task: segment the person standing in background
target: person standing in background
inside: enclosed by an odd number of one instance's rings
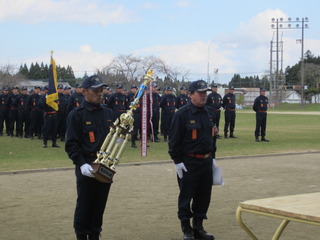
[[[258,96],[255,100],[253,105],[253,109],[256,113],[256,121],[255,136],[255,140],[256,142],[260,142],[259,136],[261,136],[261,141],[265,142],[269,142],[269,140],[265,138],[266,134],[267,111],[268,107],[268,99],[265,95],[265,91],[266,92],[264,88],[260,88],[260,96]]]
[[[228,93],[223,97],[222,107],[225,109],[225,118],[224,133],[224,137],[227,138],[228,138],[228,130],[230,130],[230,133],[229,137],[232,138],[236,138],[234,135],[235,122],[236,116],[236,97],[234,94],[234,87],[230,85]]]

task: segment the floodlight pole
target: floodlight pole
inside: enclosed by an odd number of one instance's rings
[[[291,18],[288,18],[287,22],[286,19],[284,22],[283,18],[280,18],[280,27],[278,19],[276,19],[277,41],[277,55],[278,53],[278,32],[279,28],[282,29],[302,29],[301,48],[301,94],[301,105],[305,104],[304,103],[304,84],[305,80],[304,57],[304,29],[309,27],[308,26],[305,22],[309,22],[309,21],[310,20],[306,17],[301,19],[297,18],[295,18],[297,19],[292,21]],[[276,80],[276,84],[277,82],[278,62],[278,54],[277,57],[277,65]],[[291,23],[301,23],[301,27],[299,24],[296,24],[296,26],[291,26]],[[288,23],[288,25],[284,27],[282,24],[283,23]],[[273,18],[272,17],[272,22],[275,22],[275,19]],[[272,25],[273,30],[275,28],[273,24]]]
[[[304,66],[304,20],[305,20],[303,17],[301,22],[302,24],[301,30],[302,29],[301,47],[301,103],[302,107],[304,103],[304,80],[305,76],[304,75],[305,71]]]

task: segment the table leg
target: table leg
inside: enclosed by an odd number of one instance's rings
[[[272,239],[273,240],[279,240],[280,237],[286,227],[290,221],[288,220],[283,220],[275,233]]]
[[[253,240],[258,240],[258,239],[253,233],[244,223],[241,217],[242,208],[239,205],[236,212],[236,218],[239,224],[247,233]]]

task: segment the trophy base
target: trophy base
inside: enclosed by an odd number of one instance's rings
[[[113,181],[112,182],[113,177],[116,172],[110,168],[100,163],[91,163],[93,170],[92,174],[94,175],[96,179],[102,182],[108,183],[112,183]]]

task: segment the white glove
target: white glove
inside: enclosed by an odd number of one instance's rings
[[[89,177],[95,178],[94,177],[93,173],[92,175],[93,168],[88,163],[84,163],[86,164],[83,164],[80,168],[82,175]]]
[[[180,163],[176,164],[175,165],[177,174],[180,179],[183,178],[183,171],[187,172],[187,170],[183,162]]]
[[[215,158],[214,160],[213,158],[213,168],[217,167],[216,162]]]

